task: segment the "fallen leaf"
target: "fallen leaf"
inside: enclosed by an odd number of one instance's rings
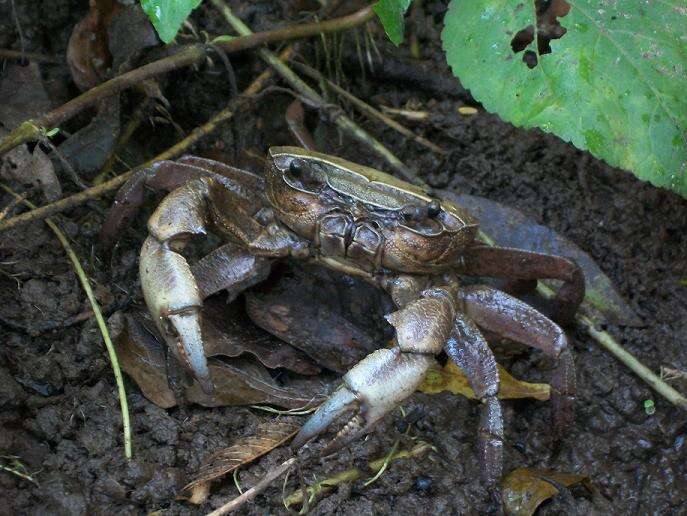
[[[186,389],[184,395],[186,401],[208,407],[239,405],[270,404],[288,409],[299,408],[318,402],[322,397],[320,393],[324,390],[319,382],[311,382],[307,384],[298,384],[298,388],[288,388],[277,385],[268,372],[261,364],[250,359],[239,358],[226,361],[210,358],[208,364],[215,387],[213,395],[206,395],[195,380]],[[166,372],[167,371],[164,345],[142,324],[132,316],[118,313],[109,318],[110,329],[122,369],[136,382],[145,397],[162,408],[171,408],[179,403],[170,387]]]
[[[32,185],[38,187],[43,193],[47,201],[55,201],[62,197],[62,189],[54,169],[53,163],[43,151],[37,145],[31,154],[26,146],[19,146],[0,158],[0,177],[7,180],[13,180],[25,185]],[[0,129],[0,137],[4,134],[4,130]]]
[[[94,87],[107,78],[108,69],[112,59],[108,49],[106,26],[113,9],[121,8],[120,4],[111,0],[90,1],[90,11],[74,26],[67,47],[66,58],[74,82],[80,90],[85,91]]]
[[[138,2],[114,12],[107,27],[109,53],[112,55],[112,68],[117,73],[133,67],[135,62],[146,48],[157,46],[159,41],[154,29]]]
[[[166,375],[165,355],[162,346],[155,337],[131,316],[118,312],[109,318],[108,325],[121,367],[137,384],[146,398],[155,404],[163,408],[170,408],[177,405],[177,401],[172,390],[170,389]]]
[[[12,130],[28,119],[36,118],[50,109],[51,104],[43,84],[39,67],[34,61],[25,66],[15,65],[6,65],[0,79],[0,123],[6,130]]]
[[[253,322],[270,333],[304,352],[319,364],[333,371],[344,373],[368,354],[387,342],[393,335],[392,328],[383,320],[383,315],[393,310],[383,293],[362,280],[324,269],[298,264],[290,264],[283,270],[274,272],[268,284],[262,285],[246,294],[246,309]]]
[[[481,229],[499,245],[572,258],[582,267],[585,275],[586,294],[583,305],[596,323],[609,323],[630,326],[641,326],[642,322],[632,309],[616,290],[609,279],[590,256],[576,245],[549,228],[538,224],[518,210],[482,197],[441,190],[440,195],[467,208],[480,222]]]
[[[443,368],[430,370],[424,381],[418,389],[421,392],[428,394],[435,394],[446,391],[472,399],[476,399],[474,393],[470,387],[467,379],[459,367],[449,360]],[[546,384],[524,382],[513,377],[501,366],[497,364],[500,382],[498,398],[505,399],[533,398],[544,402],[550,398],[550,386]]]
[[[265,368],[259,363],[252,360],[239,358],[226,361],[209,359],[209,367],[215,387],[214,395],[205,394],[198,383],[194,381],[186,391],[187,401],[207,407],[230,406],[264,404],[274,405],[288,409],[294,409],[312,406],[323,399],[317,395],[318,388],[307,390],[301,388],[297,390],[278,386]]]
[[[518,468],[511,472],[502,480],[501,487],[504,510],[506,514],[518,516],[531,516],[542,502],[555,496],[559,491],[555,484],[562,485],[566,487],[581,483],[591,491],[591,486],[587,475],[564,473],[548,469]]]
[[[115,144],[120,131],[120,102],[118,96],[114,96],[99,103],[96,114],[89,123],[68,137],[59,147],[60,152],[78,174],[88,174],[97,170],[105,163]]]
[[[208,357],[215,356],[238,357],[247,353],[258,359],[262,364],[271,369],[282,368],[304,375],[316,375],[322,370],[316,363],[301,351],[285,343],[256,325],[249,319],[240,303],[227,304],[221,296],[214,296],[204,301],[201,330],[205,338],[205,352]]]
[[[283,444],[297,433],[302,426],[302,422],[285,419],[276,419],[261,424],[253,435],[239,438],[230,446],[214,453],[204,460],[203,464],[190,481],[182,490],[182,492],[191,491],[190,502],[196,504],[204,503],[209,492],[209,483],[230,473],[240,466],[247,464],[262,456]]]

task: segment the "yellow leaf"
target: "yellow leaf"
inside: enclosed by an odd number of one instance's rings
[[[558,494],[559,490],[555,487],[554,483],[568,487],[581,482],[589,489],[591,488],[588,477],[584,475],[565,473],[547,469],[523,468],[517,468],[507,475],[501,483],[503,504],[505,513],[509,515],[522,516],[531,516],[542,502]]]
[[[472,399],[476,398],[464,374],[453,362],[449,361],[443,368],[436,370],[431,370],[418,390],[423,393],[432,394],[448,391]],[[550,388],[548,384],[524,382],[513,377],[501,366],[497,364],[500,380],[500,385],[498,397],[502,399],[532,398],[544,401],[548,400],[550,396]]]

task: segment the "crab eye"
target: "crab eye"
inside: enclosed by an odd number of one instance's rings
[[[294,159],[290,162],[289,167],[289,171],[295,176],[299,176],[303,171],[303,165],[301,161],[299,160]]]
[[[295,186],[313,192],[320,192],[326,185],[326,178],[321,171],[316,165],[307,163],[306,161],[299,159],[292,159],[289,164],[287,169],[284,173],[284,177]]]
[[[424,212],[421,206],[414,205],[405,205],[400,211],[402,217],[407,221],[420,221],[424,219]]]
[[[435,217],[441,212],[441,207],[438,201],[434,200],[432,201],[431,201],[427,207],[427,213],[430,218],[434,218]]]

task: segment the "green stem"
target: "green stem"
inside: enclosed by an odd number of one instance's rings
[[[653,372],[617,343],[610,334],[605,331],[596,329],[592,320],[585,315],[579,315],[576,317],[576,321],[586,328],[587,332],[600,344],[642,379],[657,392],[673,404],[687,411],[687,399]]]
[[[576,323],[583,327],[592,338],[609,352],[618,360],[636,374],[652,388],[670,402],[683,410],[687,410],[687,398],[681,394],[658,376],[625,349],[607,332],[596,328],[592,319],[583,313],[584,303],[575,318]],[[545,298],[550,299],[554,297],[555,293],[549,286],[540,281],[537,285],[537,292]]]
[[[132,444],[130,418],[123,378],[116,353],[103,316],[87,277],[76,254],[64,234],[52,220],[48,218],[44,220],[55,234],[63,247],[72,264],[90,303],[98,325],[105,343],[117,385],[123,424],[125,457],[129,460],[132,456]],[[0,184],[3,190],[21,200],[21,196],[5,185]],[[23,203],[33,210],[37,207],[29,201],[24,199]]]
[[[338,114],[334,118],[334,123],[342,130],[357,140],[369,146],[380,156],[398,173],[405,179],[416,184],[425,185],[413,170],[408,167],[379,141],[344,114]],[[328,103],[324,98],[306,83],[285,64],[278,56],[266,49],[259,49],[259,54],[289,85],[309,100],[313,104],[321,108],[327,107]],[[249,37],[253,34],[249,27],[236,17],[223,0],[212,0],[213,4],[222,14],[230,25],[238,32],[241,37]]]

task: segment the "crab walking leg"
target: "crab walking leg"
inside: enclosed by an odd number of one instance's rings
[[[135,173],[118,191],[115,200],[106,217],[101,232],[101,246],[109,250],[117,241],[125,229],[134,219],[144,201],[145,186],[156,190],[172,191],[190,181],[202,178],[211,178],[238,196],[256,205],[259,192],[264,192],[264,181],[254,174],[211,160],[190,156],[185,156],[176,161],[159,161]]]
[[[573,410],[576,388],[573,358],[565,332],[556,324],[535,309],[516,298],[498,290],[484,286],[477,286],[464,288],[459,292],[458,300],[467,316],[479,326],[508,339],[537,348],[559,361],[551,377],[553,418],[556,431],[560,433],[570,424],[574,416]]]
[[[423,292],[423,297],[410,303],[400,310],[387,316],[387,320],[396,328],[396,346],[391,349],[379,349],[371,353],[351,369],[343,378],[344,384],[309,419],[294,439],[292,446],[295,450],[322,432],[343,413],[351,409],[357,410],[326,449],[327,454],[344,446],[370,430],[375,423],[416,390],[431,367],[436,364],[435,355],[439,353],[450,334],[455,313],[455,305],[449,293],[439,288]]]
[[[526,251],[519,249],[486,246],[478,245],[465,250],[461,258],[462,264],[456,269],[459,273],[474,276],[488,276],[530,281],[536,286],[536,279],[551,279],[562,280],[563,284],[557,292],[553,302],[553,313],[556,320],[565,325],[572,323],[576,312],[584,297],[585,289],[584,273],[581,268],[574,260],[558,256]]]
[[[444,348],[448,356],[459,366],[466,376],[475,395],[483,403],[481,415],[478,439],[478,444],[482,459],[481,463],[483,478],[488,485],[495,485],[502,475],[504,429],[501,408],[497,395],[499,388],[499,376],[494,356],[486,341],[475,324],[463,314],[457,313],[452,334]]]

